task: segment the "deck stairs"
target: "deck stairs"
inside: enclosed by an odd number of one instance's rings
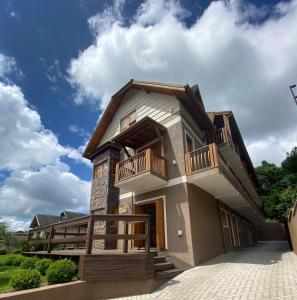
[[[168,280],[173,278],[183,272],[185,270],[175,266],[174,262],[169,261],[169,256],[165,253],[167,252],[159,251],[161,252],[155,251],[151,251],[154,255],[154,259],[155,279],[158,280]]]

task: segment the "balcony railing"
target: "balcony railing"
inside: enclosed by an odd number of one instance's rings
[[[185,156],[186,174],[190,174],[194,172],[200,171],[218,166],[218,162],[217,147],[215,143],[213,143],[208,145],[190,152],[186,153]]]
[[[127,159],[116,164],[116,174],[115,179],[116,183],[120,181],[125,180],[132,177],[148,171],[152,172],[163,177],[167,177],[167,164],[165,158],[158,155],[154,154],[152,149],[148,148],[134,156]]]
[[[229,143],[238,156],[240,157],[240,154],[238,146],[234,143],[233,142],[232,138],[229,132],[226,127],[222,127],[222,128],[217,129],[215,135],[215,141],[217,145],[228,143]]]
[[[150,229],[150,216],[144,214],[132,215],[118,214],[97,215],[91,214],[91,215],[67,221],[65,221],[48,225],[39,227],[29,230],[28,237],[28,243],[29,247],[38,244],[43,244],[47,250],[47,253],[51,253],[53,246],[68,244],[85,244],[85,248],[86,254],[92,254],[93,241],[100,240],[123,240],[123,252],[128,253],[128,240],[145,240],[145,252],[150,253],[149,237]],[[97,233],[94,226],[96,222],[124,222],[124,234],[105,234]],[[136,223],[144,223],[145,230],[145,234],[128,234],[128,224],[134,224]],[[65,232],[63,229],[77,226],[86,226],[86,232]],[[45,232],[45,237],[41,239],[32,239],[33,233],[40,233]]]

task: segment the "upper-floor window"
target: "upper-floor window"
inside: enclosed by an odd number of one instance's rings
[[[189,153],[187,152],[192,152],[194,149],[194,142],[193,140],[187,132],[186,135],[186,152]]]
[[[122,131],[128,128],[136,122],[136,110],[133,110],[120,120],[120,131]]]
[[[105,161],[98,164],[94,167],[94,179],[99,178],[97,177],[101,177],[105,175],[106,175],[108,166],[108,162],[106,159]]]

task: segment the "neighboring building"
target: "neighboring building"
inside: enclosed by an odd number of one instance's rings
[[[197,84],[193,87],[178,85],[131,80],[112,97],[97,126],[84,152],[84,156],[92,161],[94,166],[90,208],[90,212],[95,214],[118,213],[142,213],[151,215],[150,237],[152,247],[165,250],[170,254],[192,265],[197,265],[215,256],[230,250],[253,245],[256,241],[255,226],[263,223],[264,217],[260,207],[260,199],[257,191],[258,183],[253,167],[234,117],[231,111],[206,113]],[[117,228],[117,224],[98,224],[96,230],[102,233],[112,233],[121,232],[123,228]],[[135,224],[129,229],[135,233],[140,233],[144,230],[140,224]],[[121,247],[111,240],[110,242],[96,246],[107,248]],[[132,243],[131,247],[141,248],[144,244],[140,241]]]
[[[59,216],[55,215],[40,214],[36,214],[33,218],[29,227],[30,228],[35,228],[53,224],[78,218],[83,217],[88,215],[86,214],[77,212],[69,211],[62,211]],[[62,235],[58,235],[61,237],[66,237],[66,233],[68,238],[69,236],[70,238],[69,233],[75,233],[79,232],[83,233],[86,232],[86,228],[85,224],[80,226],[69,227],[64,229],[63,230],[64,236]],[[42,231],[39,233],[39,237],[45,237],[48,232],[48,228],[46,231]],[[38,236],[35,233],[34,237]]]

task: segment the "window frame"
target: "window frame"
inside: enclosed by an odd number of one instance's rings
[[[96,178],[100,178],[106,175],[108,170],[108,159],[104,159],[106,160],[103,160],[99,162],[94,166],[93,173],[93,180],[98,179]],[[100,175],[97,176],[98,170],[101,166]]]
[[[196,150],[195,149],[195,142],[193,136],[190,134],[189,133],[186,129],[185,131],[185,143],[186,153],[189,153],[190,152],[188,148],[188,144],[187,139],[189,138],[192,142],[192,151]]]
[[[227,217],[227,211],[225,209],[221,208],[220,209],[220,213],[221,223],[223,228],[229,228],[229,223]],[[225,217],[225,220],[226,226],[223,222],[222,215],[221,212],[223,212]]]
[[[133,109],[120,119],[120,132],[124,131],[125,130],[132,126],[132,125],[136,123],[137,119],[137,110],[135,109]],[[135,114],[135,116],[134,120],[131,121],[131,115],[132,115]],[[123,122],[124,120],[125,126],[125,127],[122,126]]]

